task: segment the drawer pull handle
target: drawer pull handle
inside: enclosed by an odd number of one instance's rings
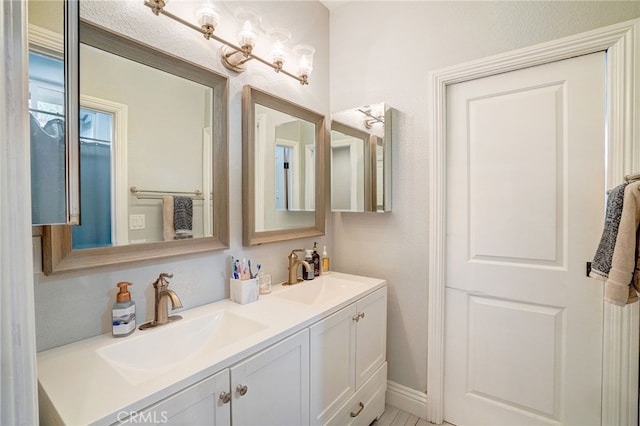
[[[228,392],[227,392],[224,391],[220,393],[219,399],[225,404],[229,403],[231,400],[231,394]]]
[[[356,417],[361,413],[364,408],[364,405],[361,401],[359,404],[359,409],[357,411],[349,413],[351,417]]]
[[[236,389],[237,392],[242,396],[243,396],[247,393],[248,389],[247,385],[238,385]]]

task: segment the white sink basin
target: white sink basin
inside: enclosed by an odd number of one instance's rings
[[[191,319],[187,319],[143,331],[137,330],[134,335],[116,343],[97,349],[97,353],[111,366],[133,384],[139,384],[173,368],[177,365],[205,350],[215,350],[265,329],[268,325],[225,311],[219,311],[208,315]]]
[[[283,286],[283,290],[273,294],[277,297],[308,305],[321,304],[330,302],[334,302],[340,299],[345,299],[361,291],[367,285],[354,281],[341,279],[329,275],[327,276],[322,276],[310,281],[306,281],[290,286]]]

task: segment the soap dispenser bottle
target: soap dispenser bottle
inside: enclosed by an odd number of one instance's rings
[[[115,337],[124,337],[132,334],[136,327],[135,314],[135,303],[131,300],[131,296],[128,290],[128,286],[133,284],[127,282],[120,282],[117,284],[119,291],[116,297],[116,302],[113,306],[112,313],[112,335]]]
[[[313,261],[312,250],[308,249],[306,249],[305,260],[309,265],[309,269],[307,271],[307,269],[303,267],[302,270],[303,275],[302,275],[304,280],[313,280],[315,275],[314,272],[314,265]]]
[[[314,242],[314,245],[312,254],[312,258],[314,269],[314,277],[318,277],[320,275],[321,271],[321,267],[320,256],[317,250],[317,242]]]
[[[326,246],[324,246],[321,261],[322,259],[322,268],[321,273],[324,274],[328,274],[330,270],[330,259],[327,252]]]

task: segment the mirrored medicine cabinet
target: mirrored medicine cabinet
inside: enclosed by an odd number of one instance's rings
[[[243,242],[246,246],[320,235],[325,233],[324,158],[325,117],[320,114],[298,105],[250,86],[244,86],[243,94]]]
[[[65,164],[77,162],[78,148],[73,142],[77,137],[78,92],[67,88],[77,87],[78,79],[77,64],[78,2],[60,0],[42,1],[28,0],[28,9],[29,73],[28,77],[29,93],[28,97],[31,162],[31,216],[33,225],[50,224],[78,223],[79,205],[79,189],[78,174],[66,168]]]
[[[393,126],[392,119],[394,110],[383,102],[358,107],[332,114],[330,159],[331,163],[331,211],[336,212],[391,212],[391,157]]]
[[[226,77],[81,19],[79,26],[79,70],[80,76],[77,138],[81,195],[80,226],[54,225],[43,227],[43,271],[48,274],[227,248],[229,239],[227,113],[228,82]],[[178,215],[182,226],[175,225]]]

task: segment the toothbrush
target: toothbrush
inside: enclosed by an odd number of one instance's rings
[[[248,267],[249,275],[251,279],[255,278],[255,276],[252,272],[251,267],[251,259],[249,259],[248,262]]]
[[[248,279],[248,274],[247,263],[246,258],[243,258],[242,263],[242,279],[244,280]]]

